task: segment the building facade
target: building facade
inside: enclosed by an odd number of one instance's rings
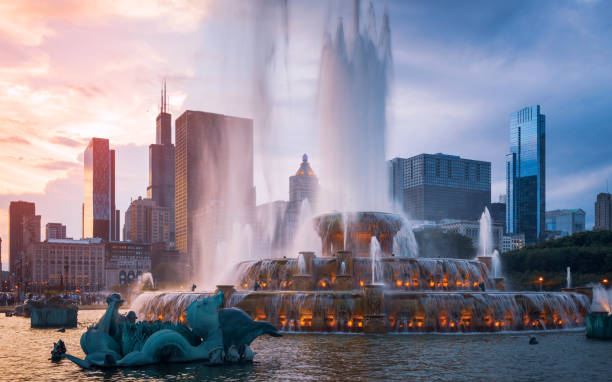
[[[253,224],[255,212],[255,190],[253,180],[253,120],[198,111],[187,110],[176,120],[175,173],[175,246],[180,251],[189,255],[191,272],[203,278],[214,277],[217,244],[229,235],[234,224]]]
[[[105,275],[107,288],[118,285],[131,284],[139,279],[143,273],[151,272],[151,244],[144,244],[128,242],[109,242],[106,246]]]
[[[599,193],[597,197],[595,204],[595,219],[594,230],[612,230],[612,195],[609,193]]]
[[[478,221],[443,221],[439,226],[444,232],[455,232],[468,237],[472,240],[472,244],[475,248],[479,248],[480,222]],[[501,246],[503,234],[503,226],[500,224],[493,224],[491,228],[493,239],[493,247],[501,250]]]
[[[504,235],[502,238],[501,253],[522,249],[525,245],[525,238],[524,234],[518,234],[514,235]]]
[[[423,154],[408,158],[394,158],[389,162],[390,176],[390,191],[394,204],[403,210],[411,219],[425,221],[439,221],[443,219],[477,220],[484,209],[491,202],[491,164],[488,162],[466,159],[456,156],[437,153],[439,154]]]
[[[151,245],[151,272],[155,281],[156,285],[176,285],[181,283],[190,277],[189,258],[184,254],[173,248],[169,248],[163,243],[155,243]]]
[[[60,223],[53,223],[51,222],[46,224],[45,229],[45,240],[54,239],[65,239],[66,237],[66,226]]]
[[[138,243],[154,243],[163,242],[170,246],[171,240],[171,231],[174,224],[171,219],[172,215],[169,207],[159,207],[155,201],[150,199],[144,199],[140,197],[136,200],[133,200],[125,213],[124,224],[124,241],[130,241]]]
[[[33,245],[28,253],[32,266],[31,278],[28,280],[33,288],[43,290],[48,287],[63,287],[67,290],[78,290],[89,292],[104,290],[106,285],[105,276],[105,242],[99,238],[78,240],[68,239],[51,239]]]
[[[526,242],[533,243],[542,238],[545,232],[545,124],[545,115],[541,114],[539,105],[534,105],[520,110],[510,115],[510,152],[506,157],[506,232],[513,234],[524,233]]]
[[[168,244],[174,245],[175,237],[174,221],[175,197],[175,147],[171,139],[171,114],[167,112],[167,101],[165,84],[163,86],[160,112],[156,120],[156,143],[149,146],[149,185],[147,188],[147,197],[155,202],[158,207],[166,207],[170,213],[169,235]]]
[[[12,201],[9,205],[9,269],[14,281],[18,283],[23,280],[24,258],[24,254],[30,241],[30,237],[35,237],[35,231],[32,235],[32,227],[37,220],[40,224],[40,215],[36,220],[35,209],[35,204],[31,202],[19,201]],[[37,231],[40,235],[40,226]],[[38,241],[41,241],[39,236]]]
[[[546,211],[546,231],[553,234],[556,237],[562,237],[571,235],[575,233],[585,231],[585,212],[581,209],[561,209],[559,210]]]
[[[84,153],[84,200],[82,208],[82,238],[101,238],[105,240],[119,240],[119,213],[116,209],[115,202],[115,150],[109,150],[109,139],[92,138]]]

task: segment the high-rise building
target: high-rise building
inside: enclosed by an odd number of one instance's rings
[[[166,89],[165,82],[162,91],[160,112],[156,120],[156,143],[149,146],[149,185],[147,188],[147,194],[148,198],[154,201],[158,207],[166,207],[170,212],[169,238],[168,243],[174,243],[175,239],[174,219],[175,193],[175,147],[171,139],[171,114],[167,112],[167,104]]]
[[[84,202],[82,208],[82,237],[87,238],[99,238],[116,241],[120,239],[119,232],[119,213],[115,205],[115,150],[109,150],[109,139],[92,138],[84,153]]]
[[[254,219],[255,191],[253,180],[253,120],[204,112],[187,110],[176,120],[175,177],[175,242],[176,248],[190,257],[191,272],[205,279],[214,277],[217,244],[225,239],[232,229],[233,224],[240,222],[252,224]]]
[[[390,175],[390,191],[394,204],[400,208],[412,219],[418,220],[437,221],[444,219],[477,220],[484,209],[491,202],[491,166],[490,162],[465,159],[458,156],[439,154],[422,154],[409,158],[395,158],[389,161]]]
[[[170,208],[157,206],[156,202],[150,199],[144,199],[140,197],[136,200],[133,200],[125,213],[124,226],[124,241],[129,241],[139,243],[156,243],[163,242],[167,244],[170,243],[170,228],[172,224]]]
[[[24,238],[24,218],[35,217],[35,204],[31,202],[19,201],[11,201],[9,207],[9,265],[10,271],[16,281],[21,281],[22,276],[23,254],[27,245],[27,238]]]
[[[505,225],[506,205],[503,201],[498,203],[490,203],[487,207],[490,213],[491,219],[494,224],[498,224],[503,227],[503,231],[505,232]]]
[[[612,230],[612,195],[609,193],[599,193],[597,197],[595,204],[595,219],[594,230]]]
[[[559,237],[568,236],[578,232],[581,232],[585,230],[585,212],[581,209],[562,209],[558,210],[546,211],[546,230],[551,236]]]
[[[45,229],[45,240],[54,239],[65,239],[66,237],[66,226],[60,223],[55,223],[51,222],[46,224]]]
[[[510,115],[510,152],[506,157],[506,232],[513,234],[524,233],[526,243],[533,243],[542,238],[545,230],[545,115],[541,114],[539,105],[524,108]]]
[[[318,179],[314,173],[308,161],[308,156],[304,153],[300,166],[295,174],[289,178],[289,202],[301,202],[305,199],[308,199],[313,208],[316,203],[318,188]]]

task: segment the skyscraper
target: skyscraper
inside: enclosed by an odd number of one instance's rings
[[[25,248],[24,241],[24,232],[23,219],[24,217],[35,216],[35,204],[31,202],[19,201],[11,201],[9,207],[9,263],[10,271],[17,276],[16,270],[19,266],[21,255]]]
[[[147,197],[155,202],[158,207],[166,207],[170,211],[169,242],[175,242],[174,214],[175,196],[175,147],[171,141],[171,115],[167,111],[167,104],[166,87],[164,82],[162,91],[160,112],[156,120],[156,143],[149,146],[149,185],[147,188]]]
[[[595,219],[594,230],[612,230],[612,195],[609,193],[599,193],[597,197],[595,204]]]
[[[170,226],[173,225],[170,220],[171,216],[169,208],[157,206],[156,202],[150,199],[144,199],[140,197],[132,201],[125,213],[124,226],[124,240],[139,243],[156,243],[163,242],[167,244],[170,242]]]
[[[491,200],[491,163],[463,158],[457,156],[438,153],[436,154],[422,154],[409,158],[395,158],[389,161],[390,179],[390,191],[393,202],[413,219],[419,220],[438,221],[444,219],[477,220]]]
[[[175,239],[176,249],[189,255],[192,275],[196,274],[204,280],[209,280],[216,276],[215,267],[217,244],[226,239],[234,224],[238,222],[251,223],[254,217],[255,195],[253,180],[253,120],[198,111],[186,110],[176,121],[175,184]]]
[[[115,207],[115,150],[109,150],[109,139],[92,138],[84,153],[84,200],[82,208],[82,237],[87,238],[100,238],[111,241],[119,241],[119,212]]]
[[[28,273],[30,268],[26,253],[29,245],[33,243],[40,242],[40,223],[41,219],[40,215],[35,215],[35,204],[30,202],[19,201],[9,203],[9,249],[10,259],[9,261],[10,271],[14,278],[14,281],[18,283],[24,280]]]
[[[312,207],[316,202],[318,187],[318,179],[311,168],[308,160],[308,156],[304,154],[299,168],[295,174],[289,178],[289,202],[301,202],[305,199],[308,199]]]
[[[545,230],[545,115],[541,114],[539,105],[524,108],[510,115],[510,152],[506,157],[506,229],[507,233],[514,234],[524,233],[526,243],[533,243],[544,237]]]
[[[54,239],[65,239],[66,237],[66,226],[60,223],[53,223],[51,222],[46,224],[45,229],[45,240]]]

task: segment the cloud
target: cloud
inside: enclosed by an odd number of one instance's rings
[[[82,140],[76,140],[68,137],[62,136],[54,136],[48,140],[51,141],[49,142],[71,147],[83,147],[86,141]]]
[[[30,145],[31,143],[26,139],[21,137],[15,136],[12,136],[4,138],[0,138],[0,143],[17,144],[26,145]]]
[[[51,171],[63,171],[71,169],[76,167],[80,167],[80,164],[76,162],[62,161],[50,161],[52,162],[42,163],[35,166],[38,167],[38,168]]]

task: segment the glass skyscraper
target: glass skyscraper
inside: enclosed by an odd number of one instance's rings
[[[444,219],[477,220],[485,208],[491,201],[491,162],[480,161],[468,159],[453,155],[438,153],[436,154],[422,154],[409,158],[395,158],[389,161],[390,179],[390,191],[392,199],[397,208],[401,208],[412,219],[418,220],[437,221]]]
[[[539,105],[524,108],[510,115],[510,152],[506,157],[506,231],[511,234],[524,234],[527,243],[534,243],[544,236],[545,230],[545,115],[541,114]]]
[[[84,153],[84,200],[82,208],[82,238],[99,238],[112,241],[119,240],[119,211],[115,209],[115,150],[109,150],[109,139],[92,138]]]

